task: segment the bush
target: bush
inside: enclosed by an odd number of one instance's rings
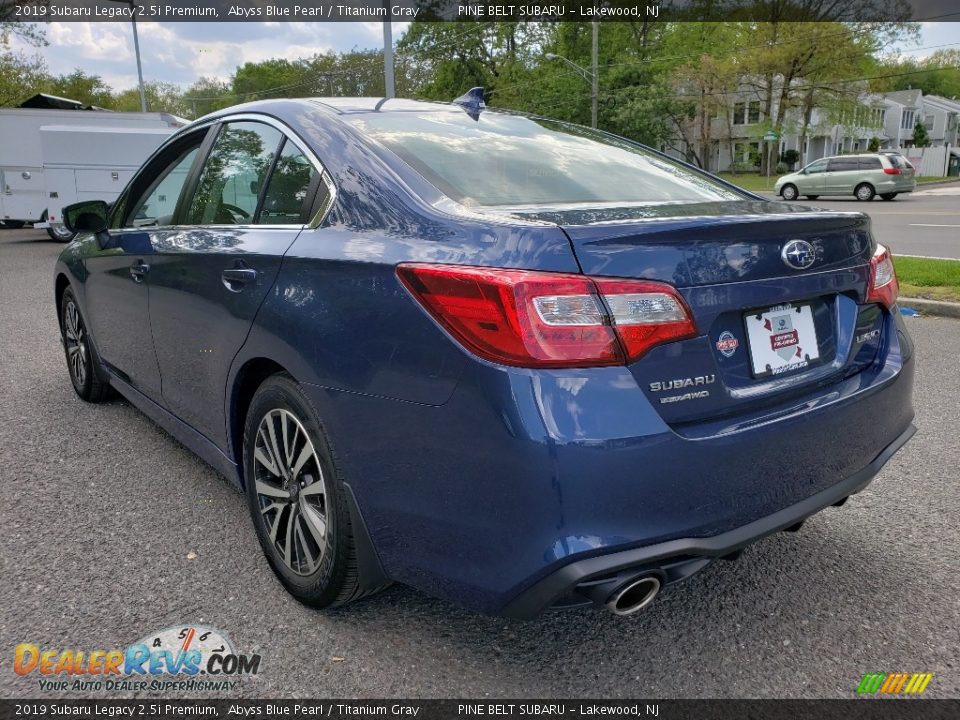
[[[755,168],[747,163],[737,162],[731,165],[730,171],[734,174],[740,174],[753,173],[755,170]]]
[[[788,167],[783,161],[777,164],[775,171],[777,175],[782,175],[788,173]]]
[[[751,165],[756,168],[760,168],[762,161],[762,157],[760,153],[756,151],[751,151],[749,155],[749,160]]]
[[[875,137],[870,139],[867,150],[871,153],[875,153],[879,151],[881,144],[880,138]]]
[[[782,162],[786,164],[790,170],[793,168],[794,164],[800,160],[800,154],[798,150],[794,149],[788,149],[782,154],[781,158]]]

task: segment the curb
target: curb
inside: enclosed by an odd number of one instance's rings
[[[901,297],[897,300],[899,306],[913,309],[928,315],[960,319],[960,303],[952,302],[930,300],[926,299]]]

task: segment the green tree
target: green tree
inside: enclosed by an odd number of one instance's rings
[[[4,107],[15,106],[36,92],[36,88],[40,87],[46,79],[46,66],[39,54],[29,55],[23,52],[8,50],[0,48],[0,105]]]
[[[110,88],[99,75],[89,75],[77,67],[73,72],[48,78],[43,84],[43,92],[58,96],[76,100],[87,105],[99,106],[113,109],[113,96]]]
[[[272,59],[260,62],[249,62],[237,68],[232,79],[232,91],[239,103],[259,99],[306,96],[312,94],[305,80],[305,69],[303,61],[291,61],[284,59]]]
[[[927,129],[922,120],[918,119],[913,130],[913,137],[912,141],[914,146],[920,148],[924,148],[930,146],[930,139]]]
[[[176,84],[154,81],[149,81],[144,83],[144,91],[148,112],[166,112],[181,116],[186,115],[186,108],[180,88]],[[111,109],[128,112],[139,112],[141,108],[140,96],[138,87],[134,87],[116,93],[111,102]]]
[[[202,77],[195,82],[183,93],[182,102],[186,116],[195,119],[220,109],[236,104],[237,102],[230,83],[212,78]]]
[[[881,141],[878,137],[874,137],[869,140],[868,146],[868,151],[871,153],[875,153],[879,151],[881,145]]]

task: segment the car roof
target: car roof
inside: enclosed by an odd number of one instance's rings
[[[370,97],[315,97],[306,100],[331,110],[338,114],[348,114],[380,112],[462,112],[462,108],[451,103],[428,101],[421,101],[398,98]]]

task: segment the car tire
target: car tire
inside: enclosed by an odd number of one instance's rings
[[[884,193],[880,195],[881,199],[885,201],[892,201],[897,197],[899,193],[895,192],[891,193]]]
[[[799,195],[798,188],[794,185],[788,183],[781,188],[780,194],[783,200],[790,201],[795,200]]]
[[[100,368],[98,357],[72,289],[68,287],[63,294],[60,305],[61,332],[66,361],[71,382],[78,396],[87,402],[96,403],[102,402],[110,396],[110,387]]]
[[[346,489],[337,469],[327,436],[315,410],[299,385],[287,374],[275,374],[263,382],[254,395],[245,420],[243,450],[247,500],[260,545],[272,569],[289,593],[303,604],[319,608],[345,605],[365,594],[361,589],[357,556]]]
[[[854,191],[854,195],[857,200],[867,202],[873,200],[876,193],[874,187],[868,183],[862,183],[856,187]]]
[[[813,201],[818,199],[821,196],[817,195],[805,195],[806,199]]]

